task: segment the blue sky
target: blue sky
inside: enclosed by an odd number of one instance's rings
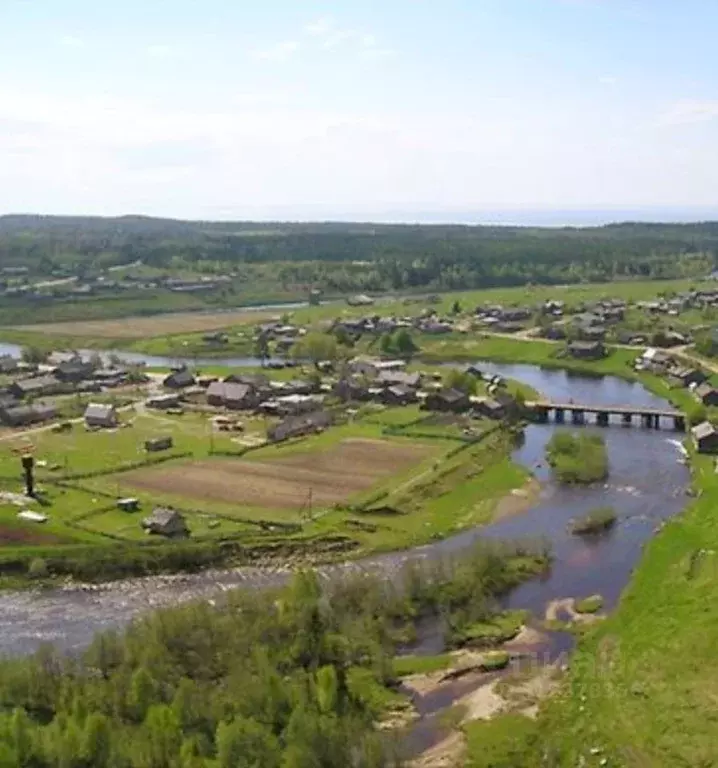
[[[718,58],[715,54],[718,5],[714,0],[378,0],[319,2],[292,0],[124,0],[123,4],[84,0],[0,0],[0,212],[123,214],[130,212],[197,218],[419,218],[428,211],[449,219],[465,212],[491,209],[689,207],[718,208]]]

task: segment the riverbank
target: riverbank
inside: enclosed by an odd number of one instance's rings
[[[718,479],[712,457],[692,455],[694,487],[699,496],[681,515],[667,522],[648,545],[616,611],[582,638],[572,660],[571,668],[559,695],[544,708],[536,728],[527,729],[524,746],[551,754],[553,766],[600,765],[598,755],[610,765],[670,767],[718,764],[718,748],[713,721],[718,663],[714,648],[718,623],[718,529],[715,524],[715,510],[718,505]]]

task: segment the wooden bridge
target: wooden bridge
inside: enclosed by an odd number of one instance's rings
[[[587,414],[595,414],[595,423],[599,426],[609,426],[611,416],[620,416],[622,426],[630,426],[635,418],[640,421],[645,428],[652,429],[661,429],[661,420],[667,421],[671,424],[674,430],[684,432],[686,428],[685,415],[681,411],[649,408],[637,406],[599,406],[582,404],[573,402],[565,403],[558,403],[546,401],[536,401],[525,403],[526,411],[539,423],[548,423],[553,412],[555,423],[565,423],[567,413],[571,422],[576,425],[587,424]]]

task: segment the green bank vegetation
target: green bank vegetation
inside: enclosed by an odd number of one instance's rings
[[[555,476],[559,482],[566,484],[586,484],[605,479],[608,474],[608,458],[604,438],[600,435],[581,433],[570,433],[562,431],[556,431],[546,445],[546,456]]]
[[[398,741],[379,734],[374,725],[391,708],[407,708],[408,702],[397,693],[394,655],[404,626],[413,626],[417,617],[461,614],[487,618],[498,596],[545,564],[545,556],[527,548],[483,547],[428,573],[413,567],[394,587],[373,577],[347,579],[322,592],[317,573],[300,572],[285,589],[263,592],[237,591],[227,595],[221,609],[202,603],[159,612],[137,622],[122,636],[112,632],[97,636],[91,646],[77,657],[66,656],[46,646],[32,658],[0,662],[0,761],[7,766],[94,768],[163,766],[225,768],[254,765],[258,768],[380,766],[392,764]]]
[[[574,607],[577,613],[582,614],[593,614],[598,612],[603,606],[604,601],[602,595],[592,595],[575,601]]]

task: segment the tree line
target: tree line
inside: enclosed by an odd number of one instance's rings
[[[139,218],[107,219],[40,217],[0,217],[0,267],[29,267],[37,273],[61,272],[91,274],[111,266],[139,262],[156,268],[222,272],[271,265],[271,277],[278,286],[315,286],[329,292],[429,289],[451,289],[623,279],[693,277],[713,270],[718,249],[718,223],[686,224],[630,224],[585,228],[527,228],[513,227],[329,224],[281,224],[182,222]]]

